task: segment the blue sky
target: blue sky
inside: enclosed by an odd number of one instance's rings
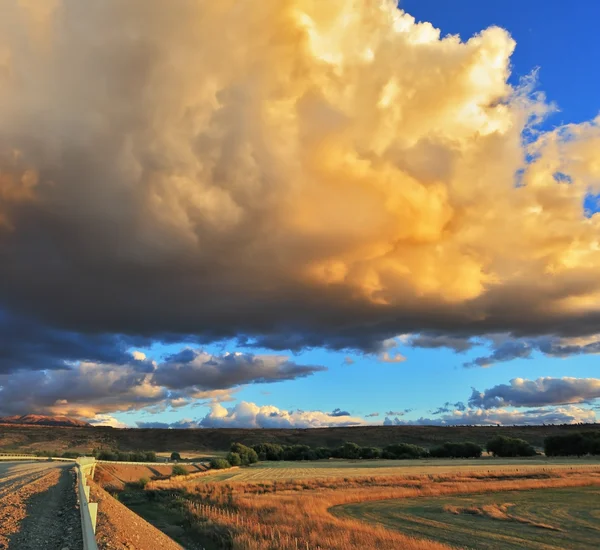
[[[43,11],[11,1],[0,28],[12,65],[3,72],[11,80],[0,106],[6,117],[0,148],[0,196],[9,197],[0,214],[0,415],[31,412],[62,413],[109,422],[171,424],[185,419],[208,426],[324,425],[343,422],[521,423],[593,421],[600,385],[596,370],[600,351],[599,218],[598,124],[586,124],[600,114],[599,40],[600,3],[551,0],[403,0],[399,6],[420,22],[429,22],[445,36],[459,34],[463,44],[433,39],[427,30],[399,18],[391,5],[361,7],[339,0],[324,4],[294,0],[296,20],[275,0],[269,0],[235,18],[186,2],[167,15],[160,0],[137,2],[130,10],[111,0],[86,14],[66,5]],[[508,43],[504,34],[486,30],[477,41],[465,42],[494,25],[507,30],[516,42],[508,82],[514,89],[535,72],[537,89],[556,109],[535,129],[539,156],[531,156],[520,139],[526,114],[545,108],[540,98],[523,102],[504,82]],[[552,131],[570,123],[579,124],[568,139]],[[513,174],[523,175],[523,189],[516,194]],[[564,171],[569,183],[552,180]]]

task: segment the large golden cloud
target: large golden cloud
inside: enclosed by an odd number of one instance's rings
[[[529,80],[516,90],[507,83],[514,43],[507,31],[491,27],[466,42],[419,23],[387,0],[264,0],[260,2],[189,0],[20,1],[3,0],[0,31],[0,300],[5,306],[59,324],[90,331],[202,334],[206,339],[246,334],[274,347],[313,345],[373,347],[377,341],[407,331],[440,330],[471,334],[491,332],[585,334],[600,332],[599,304],[600,290],[599,216],[584,217],[583,200],[600,182],[600,129],[597,121],[536,133],[535,124],[551,109]]]

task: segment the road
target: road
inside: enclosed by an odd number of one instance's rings
[[[82,550],[81,526],[76,493],[76,480],[73,464],[56,462],[1,462],[0,467],[0,550],[64,550]]]

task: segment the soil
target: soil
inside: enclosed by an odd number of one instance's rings
[[[112,497],[96,483],[90,481],[91,491],[91,502],[98,502],[98,517],[96,535],[99,550],[184,550],[181,546]]]

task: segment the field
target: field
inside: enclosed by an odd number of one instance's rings
[[[551,460],[536,459],[503,459],[407,461],[326,461],[311,463],[268,463],[195,477],[149,482],[145,489],[122,493],[119,498],[151,522],[161,518],[159,527],[167,532],[179,532],[179,541],[189,547],[191,540],[201,547],[218,550],[354,550],[358,548],[376,548],[380,550],[447,550],[458,547],[490,549],[529,548],[552,550],[573,543],[582,548],[600,534],[600,512],[594,506],[600,495],[600,462],[590,460]],[[170,518],[171,525],[164,525],[164,518]]]
[[[581,488],[541,489],[533,491],[519,491],[474,495],[381,501],[353,504],[333,509],[338,516],[362,520],[419,537],[425,537],[454,546],[484,550],[516,550],[525,548],[538,550],[594,550],[598,548],[600,539],[600,487],[579,487]]]
[[[220,474],[222,481],[235,482],[256,482],[284,480],[306,480],[326,478],[355,478],[360,477],[416,475],[425,474],[443,474],[465,472],[483,472],[499,470],[509,472],[544,468],[549,469],[562,468],[566,465],[573,468],[578,468],[594,465],[600,466],[600,457],[587,459],[570,459],[522,458],[500,459],[491,457],[478,459],[459,459],[453,460],[441,459],[397,460],[364,460],[360,461],[330,460],[311,462],[266,462],[237,470],[233,472]]]

